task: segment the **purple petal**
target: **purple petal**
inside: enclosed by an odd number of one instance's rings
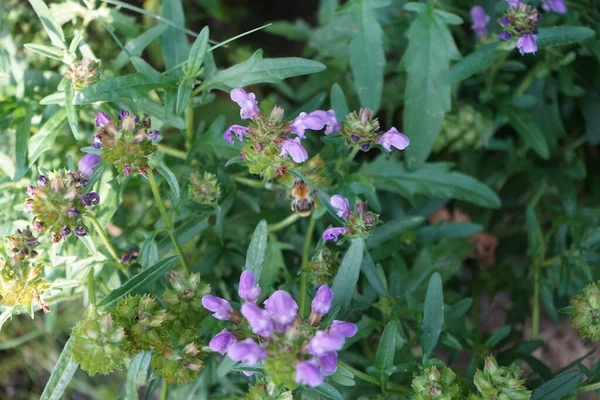
[[[160,131],[156,130],[151,130],[147,135],[146,133],[146,138],[151,141],[153,141],[157,140],[160,136]]]
[[[84,176],[89,178],[92,174],[97,165],[101,162],[101,158],[99,155],[88,153],[80,159],[78,166],[79,172]]]
[[[308,114],[304,112],[300,113],[298,117],[295,118],[291,125],[292,133],[296,134],[299,138],[304,138],[304,133],[306,129],[318,131],[326,127],[325,134],[327,135],[340,130],[340,125],[336,118],[334,110],[325,111],[321,110],[316,110]]]
[[[110,117],[107,113],[103,112],[100,112],[96,115],[95,120],[95,126],[98,128],[103,127],[110,123],[111,122],[111,118]]]
[[[298,163],[302,163],[308,159],[308,155],[307,152],[302,145],[299,136],[294,139],[288,139],[283,141],[280,146],[281,149],[280,156],[283,157],[290,155],[294,162]]]
[[[220,320],[228,320],[233,310],[229,302],[221,298],[211,295],[207,295],[202,298],[202,306],[213,313],[213,317]]]
[[[256,283],[256,279],[254,274],[251,270],[246,270],[241,273],[239,284],[238,293],[241,298],[247,302],[256,303],[261,291],[260,286]]]
[[[324,241],[332,240],[337,241],[340,235],[345,235],[348,231],[348,229],[344,227],[330,227],[324,231],[322,237]]]
[[[316,294],[311,304],[311,311],[321,316],[325,315],[330,309],[333,296],[332,290],[325,285],[321,285],[317,290]]]
[[[483,36],[487,34],[487,26],[491,19],[486,14],[483,8],[479,6],[473,6],[470,11],[471,18],[473,22],[472,27],[473,31],[479,36]]]
[[[511,39],[511,35],[507,32],[502,32],[498,33],[498,38],[501,40],[509,40]]]
[[[409,138],[394,127],[392,128],[380,136],[379,140],[379,144],[383,146],[387,151],[391,151],[391,147],[395,147],[399,150],[403,150],[409,146],[410,142]]]
[[[222,356],[227,352],[231,345],[237,342],[237,337],[233,333],[226,329],[224,329],[213,337],[209,343],[210,349],[215,352],[219,352]]]
[[[271,336],[274,330],[272,322],[268,312],[262,309],[253,303],[244,303],[241,308],[241,312],[248,322],[251,328],[252,332],[265,338]]]
[[[562,0],[547,0],[543,2],[542,7],[545,11],[552,11],[561,14],[565,14],[567,11],[567,7],[564,1]]]
[[[293,325],[295,319],[297,314],[298,308],[297,304],[289,293],[283,290],[277,290],[268,298],[264,302],[265,308],[274,322],[278,331],[282,332],[289,326]]]
[[[350,213],[350,207],[348,199],[342,196],[338,195],[333,195],[330,199],[330,203],[333,207],[337,209],[337,215],[342,218],[347,218]]]
[[[308,353],[314,356],[322,356],[329,352],[336,351],[340,350],[344,344],[344,338],[340,336],[333,335],[319,330],[311,340],[307,343],[306,349]]]
[[[522,55],[529,53],[535,53],[537,50],[537,35],[533,34],[525,35],[520,37],[517,42],[517,47]]]
[[[258,103],[255,98],[256,98],[255,93],[247,93],[243,88],[237,88],[232,90],[230,94],[230,98],[240,106],[240,117],[243,119],[252,119],[261,113],[258,107]]]
[[[507,0],[508,3],[510,7],[517,7],[521,4],[521,0]]]
[[[510,21],[508,17],[503,17],[498,20],[499,24],[503,26],[508,26],[510,23]]]
[[[295,374],[295,381],[300,384],[304,384],[310,387],[316,387],[322,384],[324,380],[324,378],[316,364],[312,361],[299,361],[296,363]]]
[[[249,134],[249,129],[250,128],[239,125],[232,125],[227,129],[223,135],[223,138],[231,144],[233,144],[234,140],[233,139],[232,134],[235,134],[239,141],[243,142],[244,140],[245,135]]]
[[[259,346],[259,345],[253,338],[248,338],[240,342],[237,342],[231,345],[227,353],[230,358],[235,361],[240,361],[249,365],[254,365],[262,361],[266,358],[267,354],[265,349]]]
[[[328,352],[318,358],[318,364],[320,365],[320,369],[324,376],[329,376],[334,374],[337,368],[337,352]]]
[[[356,333],[358,329],[356,324],[344,321],[334,320],[330,326],[328,332],[330,335],[344,338],[353,337]]]

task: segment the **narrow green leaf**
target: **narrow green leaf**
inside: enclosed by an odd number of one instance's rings
[[[98,305],[98,307],[108,307],[114,304],[119,299],[127,295],[135,295],[142,292],[159,279],[174,265],[179,255],[173,255],[159,261],[150,267],[140,272],[118,288],[111,291],[107,296],[102,299]]]
[[[350,246],[345,255],[333,282],[332,289],[334,296],[331,308],[333,309],[339,306],[343,306],[349,304],[354,294],[358,280],[365,246],[363,239],[355,239]]]
[[[534,391],[530,400],[562,400],[565,396],[573,394],[583,374],[581,371],[570,371],[557,376],[543,384]]]
[[[509,335],[512,329],[510,325],[505,325],[492,334],[485,342],[486,346],[488,346],[488,348],[493,348],[504,339]]]
[[[288,58],[271,58],[263,59],[262,50],[257,50],[248,60],[227,69],[218,72],[203,83],[201,87],[205,90],[215,88],[228,91],[237,87],[244,87],[252,84],[261,83],[277,83],[289,77],[304,75],[319,72],[324,70],[325,66],[318,62],[301,58],[290,57]]]
[[[144,50],[147,47],[167,30],[168,26],[164,24],[159,24],[145,31],[137,37],[128,41],[124,46],[127,51],[122,50],[113,61],[112,64],[113,68],[117,70],[125,66],[128,62],[131,56],[141,56]]]
[[[71,54],[75,54],[83,37],[83,31],[81,30],[75,30],[75,33],[71,42],[69,46],[68,52]]]
[[[550,47],[570,44],[580,42],[595,36],[595,32],[590,28],[579,26],[555,26],[557,27],[545,28],[540,28],[538,33],[537,44],[539,49]]]
[[[60,61],[62,61],[64,57],[64,50],[53,46],[39,44],[29,43],[24,45],[25,48],[31,51],[46,57]]]
[[[167,70],[186,60],[188,57],[190,49],[185,32],[170,26],[164,33],[161,38],[161,46]],[[172,21],[176,26],[185,28],[185,16],[181,0],[171,0],[162,2],[162,16],[166,19]]]
[[[64,393],[74,374],[80,365],[73,360],[72,351],[72,338],[70,338],[65,345],[42,394],[39,400],[58,400],[62,399]]]
[[[424,315],[422,327],[423,332],[421,342],[423,349],[423,356],[425,360],[431,355],[437,345],[438,339],[444,325],[444,309],[443,292],[441,276],[436,271],[430,279],[426,295],[424,307]]]
[[[535,260],[539,261],[541,257],[543,257],[545,251],[544,248],[545,248],[543,235],[536,216],[535,211],[532,206],[527,206],[526,215],[527,230],[528,244],[528,254]]]
[[[54,17],[51,13],[48,7],[43,0],[29,0],[29,1],[41,22],[49,37],[54,46],[66,49],[67,47],[65,40],[64,34],[60,25],[56,21]]]
[[[356,0],[352,9],[353,32],[350,44],[350,65],[353,75],[358,96],[362,107],[371,109],[375,112],[379,109],[383,87],[385,60],[383,45],[383,34],[375,13],[369,0]]]
[[[142,377],[142,382],[146,381],[147,370],[150,364],[152,356],[152,352],[148,351],[143,351],[135,355],[135,356],[131,361],[128,368],[127,377],[125,388],[125,400],[138,400],[137,383],[139,380],[138,375]]]
[[[200,72],[201,67],[206,53],[208,49],[209,29],[208,25],[202,29],[199,35],[196,39],[190,51],[189,58],[188,57],[187,67],[184,67],[184,73],[187,77],[191,78],[195,78]]]
[[[177,198],[181,197],[180,196],[180,189],[177,177],[174,174],[168,166],[161,160],[152,160],[151,165],[152,166],[156,167],[157,171],[164,177],[167,183]]]
[[[5,309],[0,315],[0,329],[1,331],[2,327],[7,320],[12,318],[14,307],[15,306],[13,306]]]
[[[76,140],[80,140],[84,138],[83,132],[79,132],[78,125],[79,120],[76,108],[73,103],[74,97],[74,93],[71,80],[65,77],[63,80],[63,84],[65,95],[65,108],[67,115],[68,122],[72,132]]]
[[[132,56],[130,60],[137,72],[141,73],[143,75],[151,80],[155,79],[160,80],[163,75],[155,69],[149,64],[141,58],[136,56]]]
[[[478,72],[482,71],[499,59],[505,54],[505,51],[500,48],[500,43],[498,42],[485,44],[462,59],[451,68],[445,75],[444,81],[449,84],[466,79]]]
[[[517,132],[523,139],[527,145],[531,147],[539,156],[547,160],[550,157],[548,144],[543,132],[539,128],[535,122],[531,113],[525,110],[512,106],[506,107],[504,112],[508,116],[510,123]]]
[[[16,157],[15,170],[13,180],[18,181],[24,176],[28,169],[27,162],[28,144],[31,128],[31,119],[33,115],[34,107],[28,104],[25,107],[25,114],[21,122],[16,129],[15,144],[15,159]]]
[[[160,79],[151,79],[140,73],[136,73],[123,76],[103,79],[77,93],[75,100],[75,104],[80,105],[103,101],[107,102],[112,101],[116,101],[125,98],[137,100],[151,90],[161,88],[165,88],[174,84],[173,80],[163,75]]]
[[[332,87],[330,93],[330,99],[331,107],[335,112],[336,117],[338,121],[345,121],[347,116],[349,113],[349,109],[346,98],[340,85],[336,83]]]
[[[45,105],[58,104],[63,103],[65,98],[65,94],[64,91],[62,92],[56,92],[47,96],[46,96],[40,100],[39,104],[41,105]]]
[[[344,400],[345,398],[335,387],[327,383],[323,383],[317,387],[309,389],[318,393],[328,399],[335,400]]]
[[[388,240],[395,238],[403,232],[421,224],[424,220],[424,217],[420,216],[409,216],[405,217],[402,217],[385,223],[376,229],[373,233],[366,241],[367,248],[371,249],[374,248]]]
[[[335,12],[339,6],[340,0],[320,0],[318,9],[317,14],[317,19],[320,26],[324,26],[332,20]]]
[[[375,363],[374,366],[368,368],[368,372],[378,380],[381,385],[385,385],[388,381],[390,375],[396,371],[396,367],[394,365],[394,359],[398,335],[398,325],[396,321],[392,321],[387,324],[380,340],[375,359]]]
[[[480,225],[472,223],[446,223],[442,224],[425,226],[417,231],[417,239],[419,243],[433,243],[446,238],[469,238],[474,234],[483,231],[483,227]]]
[[[51,116],[34,136],[30,138],[28,147],[29,161],[29,167],[31,167],[43,153],[51,148],[56,138],[60,131],[65,125],[67,121],[66,111],[64,109],[60,109]]]
[[[382,297],[386,297],[390,295],[384,283],[378,273],[376,267],[368,250],[365,250],[361,266],[361,270],[365,275],[367,279],[377,294]]]
[[[180,83],[177,91],[176,104],[176,115],[182,115],[185,111],[189,104],[189,101],[192,95],[193,87],[193,81],[188,78],[184,78]]]
[[[248,249],[244,269],[248,269],[254,273],[257,281],[259,281],[266,254],[268,235],[268,226],[266,220],[261,220],[255,229]]]

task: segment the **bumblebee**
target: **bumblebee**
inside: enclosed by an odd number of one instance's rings
[[[311,191],[310,189],[303,180],[297,180],[294,185],[291,192],[292,199],[291,208],[294,212],[303,217],[309,216],[312,212],[315,206],[315,203],[311,195]]]

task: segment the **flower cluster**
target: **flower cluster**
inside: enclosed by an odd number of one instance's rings
[[[584,289],[583,294],[577,296],[572,299],[572,304],[573,308],[571,313],[574,318],[572,324],[579,332],[583,338],[589,338],[595,341],[600,340],[600,282],[588,284]]]
[[[364,151],[368,151],[374,146],[379,145],[389,152],[393,147],[399,150],[403,150],[410,145],[409,138],[394,127],[383,133],[379,132],[380,126],[377,118],[373,118],[372,112],[368,109],[361,108],[358,114],[354,111],[347,116],[347,122],[343,123],[340,132],[347,144]]]
[[[465,105],[460,107],[457,113],[447,114],[444,119],[442,127],[434,148],[435,151],[440,151],[446,148],[452,152],[456,152],[470,148],[474,149],[482,146],[483,139],[490,137],[493,132],[494,124],[482,114],[469,105]]]
[[[531,398],[531,392],[525,387],[525,379],[520,379],[523,371],[519,367],[515,365],[508,367],[499,366],[493,356],[486,357],[483,371],[478,369],[475,374],[474,379],[474,383],[482,397],[485,399],[502,400],[526,400]]]
[[[96,115],[95,124],[98,129],[92,141],[92,147],[101,150],[101,157],[108,165],[114,165],[122,175],[129,176],[136,172],[146,175],[149,167],[148,158],[158,149],[154,143],[160,136],[160,132],[151,128],[151,119],[147,118],[140,122],[140,118],[122,109],[119,114],[119,120],[116,124],[107,113],[101,112]]]
[[[521,2],[521,0],[507,0],[509,4],[509,8],[503,17],[498,20],[504,31],[499,34],[499,38],[505,40],[509,40],[513,38],[517,38],[517,47],[521,54],[534,53],[537,51],[537,23],[542,15],[534,8]]]
[[[43,269],[41,265],[35,263],[33,259],[38,255],[34,248],[38,244],[38,240],[33,235],[28,226],[25,230],[17,229],[15,233],[7,238],[7,252],[5,260],[0,260],[0,305],[5,305],[11,307],[20,305],[25,306],[32,314],[34,305],[37,305],[46,312],[50,312],[49,308],[42,299],[43,292],[49,287],[42,273]]]
[[[455,373],[449,368],[443,368],[441,372],[434,366],[424,370],[421,375],[415,377],[412,382],[412,387],[414,391],[414,400],[428,400],[432,399],[447,400],[457,400],[465,398],[461,394],[461,388],[457,381]]]
[[[321,318],[329,311],[334,294],[326,285],[319,286],[311,305],[311,313],[305,321],[298,314],[298,306],[290,294],[283,290],[277,290],[263,302],[265,309],[260,308],[256,303],[260,295],[260,287],[256,282],[255,275],[248,269],[241,274],[238,293],[244,302],[239,311],[235,310],[228,301],[211,295],[202,297],[202,305],[213,313],[213,317],[220,320],[227,320],[236,325],[232,330],[224,329],[212,338],[209,344],[211,350],[227,356],[233,360],[253,365],[263,362],[268,380],[280,389],[294,389],[298,383],[314,387],[321,385],[325,377],[333,374],[337,368],[337,351],[341,350],[346,338],[354,336],[358,327],[352,323],[334,320],[328,328],[319,329]]]
[[[85,236],[88,232],[82,221],[83,216],[88,213],[89,207],[97,205],[100,200],[98,194],[94,192],[86,193],[84,189],[87,182],[88,174],[62,170],[53,172],[48,177],[41,175],[37,181],[37,186],[30,185],[26,188],[27,198],[24,205],[24,210],[34,216],[33,229],[38,232],[49,231],[53,242],[59,242],[62,238],[66,238],[72,233],[78,236]]]
[[[367,202],[356,202],[353,213],[350,209],[349,200],[343,196],[337,195],[333,195],[330,200],[330,204],[337,210],[337,216],[345,220],[345,227],[328,227],[323,233],[322,237],[324,241],[332,240],[337,241],[339,236],[348,234],[348,236],[365,238],[370,234],[374,227],[379,224],[379,215],[367,210]]]
[[[244,144],[241,154],[242,158],[248,165],[250,173],[257,174],[269,179],[285,175],[290,168],[305,162],[308,158],[308,154],[302,143],[307,129],[317,131],[325,128],[325,135],[338,131],[340,127],[333,110],[326,111],[318,110],[308,113],[302,113],[291,122],[283,120],[284,110],[278,107],[274,108],[268,118],[262,114],[258,107],[258,103],[255,95],[237,87],[231,91],[230,98],[240,106],[240,118],[252,120],[248,127],[237,125],[230,126],[224,133],[223,138],[233,145],[236,138]]]
[[[78,91],[83,89],[96,82],[99,77],[99,64],[95,61],[88,58],[84,58],[80,61],[72,64],[66,74],[66,76],[72,83],[73,88]]]
[[[163,377],[169,383],[185,383],[195,378],[203,367],[203,354],[196,342],[197,334],[206,315],[201,306],[201,296],[208,292],[208,288],[200,283],[199,275],[195,274],[185,278],[172,272],[169,278],[172,288],[165,291],[163,297],[166,309],[153,297],[148,295],[129,296],[119,299],[116,306],[107,314],[100,314],[92,309],[87,318],[74,328],[72,334],[74,359],[81,365],[82,369],[93,375],[97,373],[107,374],[122,368],[130,357],[141,351],[153,351],[151,363],[156,374]],[[105,356],[110,356],[110,363],[104,360]]]
[[[207,205],[215,205],[221,194],[219,184],[215,175],[207,172],[206,171],[202,177],[197,171],[191,174],[189,181],[189,196],[197,203]]]
[[[337,254],[333,252],[326,246],[318,250],[309,263],[307,267],[308,279],[310,283],[314,286],[322,285],[329,281],[332,274],[332,267],[336,264]]]
[[[471,19],[473,23],[472,23],[471,27],[476,34],[480,37],[487,35],[487,26],[490,21],[490,17],[486,14],[484,9],[480,6],[475,6],[471,8],[470,13]]]

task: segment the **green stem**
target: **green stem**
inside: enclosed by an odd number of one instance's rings
[[[289,215],[289,216],[277,223],[272,225],[269,225],[268,231],[272,233],[280,230],[292,224],[300,218],[299,214],[293,213]]]
[[[579,256],[579,251],[578,249],[574,249],[563,253],[563,254],[544,260],[541,264],[542,267],[546,267],[553,264],[553,263],[558,261],[562,258],[567,258]]]
[[[160,399],[163,400],[167,400],[168,398],[168,386],[167,382],[163,379],[162,387],[161,390],[161,394]]]
[[[541,183],[538,189],[530,201],[529,204],[532,208],[535,208],[541,199],[545,192],[548,186],[548,181],[544,178]]]
[[[159,144],[157,144],[158,150],[163,153],[183,160],[187,160],[187,153],[183,151],[176,149],[174,149],[165,145]]]
[[[193,130],[194,121],[193,97],[193,95],[189,101],[187,109],[186,120],[186,141],[187,145],[186,147],[189,151],[192,147],[194,136],[194,128]]]
[[[524,94],[525,92],[542,71],[548,68],[545,62],[540,62],[532,69],[528,73],[523,79],[517,88],[515,92],[515,96],[519,96]]]
[[[343,367],[347,369],[353,373],[356,377],[362,380],[379,386],[379,382],[373,377],[369,375],[354,368],[348,364],[343,361],[338,361],[338,365]],[[402,393],[408,393],[412,391],[407,387],[391,383],[387,383],[387,387],[395,391]]]
[[[352,151],[349,153],[344,162],[346,165],[346,163],[350,163],[354,158],[358,152],[359,151],[359,147],[353,147]]]
[[[86,215],[87,218],[91,223],[94,227],[95,230],[100,237],[103,243],[108,251],[115,262],[118,269],[122,271],[129,278],[129,273],[126,269],[121,262],[116,250],[112,245],[106,233],[103,228],[95,217],[91,215]]]
[[[182,265],[185,269],[188,274],[191,274],[191,269],[184,255],[183,251],[175,234],[173,224],[167,213],[166,209],[162,200],[160,194],[156,180],[153,172],[150,167],[147,174],[151,189],[156,202],[160,212],[167,226],[167,231],[170,237],[172,242],[180,256],[180,260]]]
[[[313,234],[315,227],[316,223],[315,219],[311,217],[307,229],[303,249],[301,267],[301,273],[300,296],[300,304],[299,309],[302,316],[306,315],[305,308],[307,297],[306,291],[308,276],[309,252]]]
[[[578,387],[577,390],[578,393],[581,393],[591,391],[599,390],[600,388],[600,382],[595,382],[597,383],[583,385]]]
[[[87,283],[88,297],[89,303],[91,306],[95,306],[96,302],[95,287],[94,275],[94,271],[93,267],[92,267],[89,272],[87,278]]]
[[[238,182],[247,186],[264,189],[265,185],[263,181],[255,180],[242,177],[234,177],[233,179],[237,182]]]
[[[540,263],[536,262],[534,265],[534,299],[532,321],[532,330],[531,335],[532,339],[536,339],[539,333],[540,307]]]

